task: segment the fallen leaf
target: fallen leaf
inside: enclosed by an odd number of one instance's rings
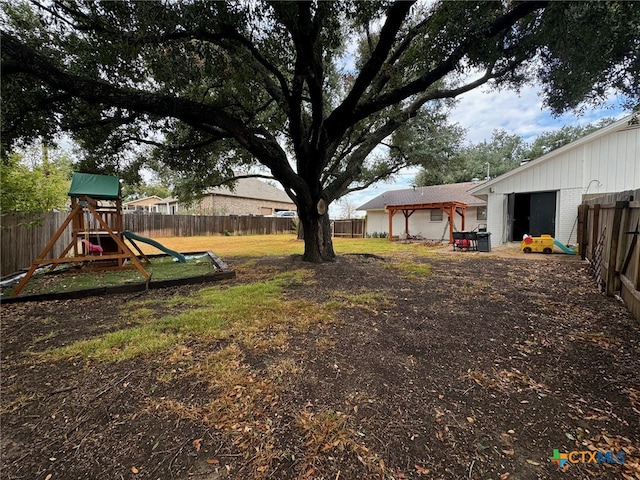
[[[132,466],[131,469],[130,469],[132,473],[137,474],[139,473],[139,470],[134,466]]]
[[[474,421],[475,421],[473,417],[466,417],[467,421],[470,423],[474,423]]]
[[[534,460],[527,459],[526,462],[532,465],[539,466],[540,464],[541,463]]]
[[[502,474],[501,474],[499,478],[501,480],[507,480],[510,476],[510,472],[506,472]]]
[[[420,466],[420,465],[415,464],[414,466],[416,470],[416,473],[421,476],[424,475],[428,475],[430,472],[430,470]]]
[[[514,454],[514,450],[512,449],[510,450],[502,450],[503,453],[509,456],[513,456]]]
[[[214,458],[208,458],[207,460],[206,458],[206,463],[211,464],[218,464],[220,463],[219,460],[218,460]]]
[[[45,478],[45,480],[50,480],[52,478],[52,474],[48,474]]]
[[[197,439],[196,439],[192,442],[197,452],[199,452],[201,448],[201,443],[202,445],[203,438],[199,438]]]

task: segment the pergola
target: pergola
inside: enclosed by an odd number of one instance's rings
[[[385,209],[387,210],[389,222],[389,241],[392,241],[393,235],[393,216],[398,212],[402,212],[405,218],[405,232],[409,237],[409,231],[408,224],[409,218],[416,210],[424,210],[441,209],[449,218],[449,223],[450,245],[453,241],[454,223],[453,218],[456,213],[461,216],[461,229],[465,230],[465,216],[467,207],[466,203],[455,201],[441,202],[425,203],[402,205],[387,205]]]

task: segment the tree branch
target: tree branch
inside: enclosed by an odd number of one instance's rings
[[[326,123],[331,124],[335,123],[341,126],[345,124],[345,118],[349,122],[356,107],[362,96],[371,83],[379,73],[386,60],[395,40],[396,35],[414,2],[409,1],[405,2],[397,2],[392,5],[389,10],[386,21],[381,30],[379,39],[374,51],[359,73],[350,92],[341,104],[332,113],[327,119]],[[335,135],[337,131],[333,130],[331,134]],[[335,129],[340,130],[340,126],[336,126]]]
[[[415,94],[422,92],[454,70],[467,53],[468,48],[480,39],[486,39],[491,38],[510,28],[522,18],[547,5],[548,1],[532,1],[517,4],[508,12],[499,18],[486,30],[470,36],[457,47],[447,58],[443,60],[435,67],[417,79],[394,90],[353,107],[351,113],[343,112],[343,116],[335,118],[331,126],[332,130],[330,136],[337,135],[345,125],[355,123],[385,108],[399,103]],[[450,92],[458,91],[455,89]]]

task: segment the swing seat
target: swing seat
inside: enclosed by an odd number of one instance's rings
[[[103,249],[100,245],[96,245],[92,243],[85,239],[83,239],[82,242],[83,243],[90,254],[97,253],[101,256],[103,255]]]

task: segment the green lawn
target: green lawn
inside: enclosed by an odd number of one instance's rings
[[[155,238],[158,242],[171,249],[182,252],[211,250],[221,258],[274,256],[302,254],[304,250],[304,243],[292,234],[276,235],[219,236],[175,237]],[[416,253],[429,251],[427,246],[416,244],[402,244],[395,242],[390,242],[386,239],[372,238],[333,238],[334,248],[337,254],[362,253],[385,255],[407,252]],[[146,254],[158,253],[157,249],[149,245],[139,245]]]

